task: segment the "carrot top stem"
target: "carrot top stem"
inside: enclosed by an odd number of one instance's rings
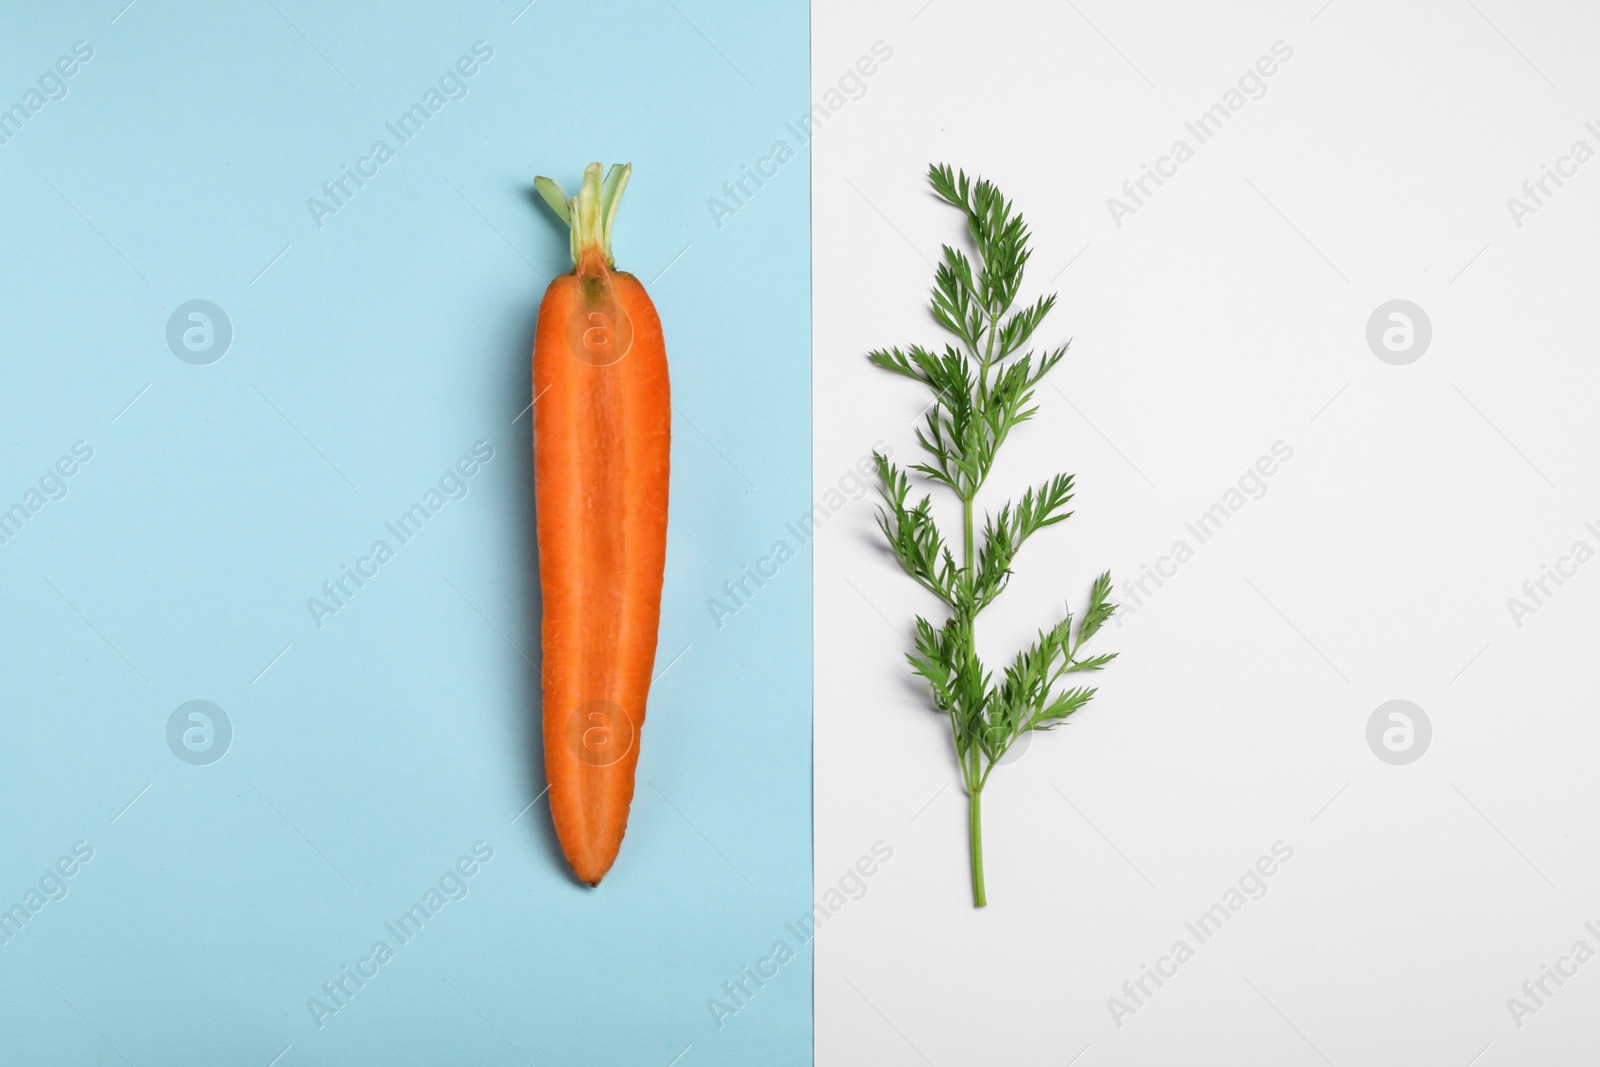
[[[569,198],[559,185],[550,178],[539,176],[535,178],[535,188],[554,211],[569,226],[573,267],[578,268],[587,249],[595,248],[602,254],[608,268],[615,268],[611,242],[612,229],[621,197],[631,174],[631,164],[613,164],[602,179],[602,164],[595,162],[586,167],[578,195]]]

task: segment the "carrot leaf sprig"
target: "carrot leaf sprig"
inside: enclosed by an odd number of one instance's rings
[[[927,461],[910,465],[909,471],[952,492],[961,503],[960,558],[936,523],[931,494],[914,500],[911,477],[881,453],[875,456],[882,502],[877,521],[900,567],[945,606],[946,617],[940,626],[919,615],[909,665],[928,685],[935,707],[947,717],[969,799],[972,878],[976,906],[985,906],[981,827],[981,793],[995,767],[1024,732],[1051,729],[1088,703],[1097,692],[1067,676],[1103,669],[1116,654],[1083,655],[1084,645],[1114,614],[1109,571],[1094,580],[1087,607],[1075,622],[1070,612],[1013,659],[997,680],[975,651],[975,618],[1006,589],[1017,553],[1032,534],[1068,519],[1075,486],[1071,475],[1057,475],[986,517],[975,537],[974,504],[1009,433],[1036,415],[1035,387],[1067,354],[1067,344],[1039,353],[1024,349],[1056,302],[1053,293],[1014,310],[1030,253],[1025,220],[991,183],[938,164],[927,175],[937,195],[964,214],[976,262],[964,251],[946,244],[936,269],[931,308],[934,320],[957,340],[936,351],[918,345],[870,352],[871,363],[922,383],[933,395],[916,435]]]

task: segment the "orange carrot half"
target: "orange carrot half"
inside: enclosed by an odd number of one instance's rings
[[[615,270],[611,246],[612,223],[632,165],[613,165],[602,182],[600,163],[587,167],[579,194],[570,199],[549,178],[536,178],[536,189],[570,226],[573,271],[552,281],[541,303],[532,358],[537,527],[543,607],[543,736],[551,813],[564,854],[578,879],[597,886],[617,857],[626,828],[656,650],[666,542],[671,415],[668,371],[659,317],[642,284],[633,275]]]

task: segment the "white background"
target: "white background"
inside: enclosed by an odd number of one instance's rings
[[[1095,640],[1121,653],[1091,706],[994,775],[984,797],[989,908],[971,908],[964,803],[944,721],[930,709],[902,661],[913,614],[936,610],[877,546],[870,499],[853,503],[820,531],[816,549],[816,869],[818,898],[881,838],[895,853],[817,937],[818,1064],[1566,1064],[1594,1059],[1600,960],[1589,962],[1518,1028],[1506,1001],[1600,923],[1594,661],[1600,561],[1589,563],[1517,627],[1506,602],[1600,522],[1594,324],[1600,161],[1592,161],[1518,228],[1505,201],[1572,146],[1600,116],[1600,16],[1590,5],[1467,0],[1414,3],[1047,4],[1002,0],[817,0],[812,87],[817,99],[881,39],[894,53],[814,139],[816,488],[819,498],[880,438],[911,460],[920,390],[864,361],[873,346],[945,342],[925,308],[939,244],[963,237],[959,215],[928,193],[926,165],[943,160],[996,180],[1031,222],[1036,255],[1023,293],[1061,292],[1040,338],[1074,345],[1039,396],[1040,415],[1007,444],[982,506],[1062,469],[1078,475],[1077,515],[1028,543],[1009,592],[980,618],[981,651],[997,662],[1110,568],[1122,584],[1159,558],[1279,440],[1294,457],[1142,607]],[[1432,347],[1409,367],[1381,363],[1364,339],[1373,309],[1396,297],[1417,302],[1432,320]],[[1433,722],[1432,745],[1418,763],[1391,767],[1367,748],[1367,718],[1389,699],[1414,700]],[[1280,839],[1294,855],[1208,944],[1184,930]],[[1206,145],[1184,130],[1280,39],[1294,54]],[[1182,136],[1197,154],[1119,229],[1105,202]],[[1196,955],[1119,1028],[1106,1002],[1181,937]]]

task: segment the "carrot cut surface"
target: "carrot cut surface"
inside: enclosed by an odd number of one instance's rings
[[[532,360],[537,529],[542,597],[543,738],[551,815],[564,853],[576,877],[597,886],[616,859],[626,830],[656,651],[666,547],[671,419],[670,384],[659,316],[644,287],[633,275],[615,270],[610,247],[610,224],[632,168],[614,166],[602,182],[599,163],[587,168],[580,194],[569,200],[549,179],[539,178],[537,188],[571,226],[574,269],[551,282],[541,303]]]

